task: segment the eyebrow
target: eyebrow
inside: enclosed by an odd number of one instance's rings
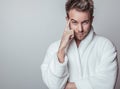
[[[70,20],[72,21],[79,22],[77,20],[73,19]],[[91,20],[87,19],[83,21],[82,22],[90,21]]]
[[[84,20],[83,23],[85,22],[89,22],[91,20]]]
[[[71,21],[79,22],[77,20],[71,19]]]

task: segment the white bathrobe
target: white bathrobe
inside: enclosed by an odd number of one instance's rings
[[[75,40],[72,40],[72,41],[66,52],[65,58],[65,62],[62,64],[63,63],[59,63],[57,56],[57,52],[60,44],[60,40],[50,45],[48,49],[44,60],[41,66],[42,76],[43,80],[49,89],[64,89],[67,82],[67,81],[72,82],[74,82],[77,88],[78,89],[114,89],[114,87],[116,79],[117,71],[116,52],[114,45],[107,39],[103,37],[99,36],[95,34],[93,29],[91,29],[91,30],[86,38],[82,41],[81,42],[78,48],[77,47]]]

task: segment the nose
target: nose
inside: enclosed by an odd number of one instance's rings
[[[79,24],[78,27],[78,32],[82,32],[83,30],[83,28],[81,24]]]

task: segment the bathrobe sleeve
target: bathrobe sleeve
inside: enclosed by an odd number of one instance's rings
[[[50,46],[47,51],[46,55],[43,62],[41,66],[42,77],[44,82],[47,86],[49,89],[64,89],[65,86],[69,76],[67,65],[68,60],[66,55],[65,58],[65,62],[63,63],[59,63],[57,56],[57,52],[54,52],[55,47],[54,46]]]
[[[114,89],[115,81],[116,83],[117,69],[117,63],[116,59],[117,59],[116,55],[116,51],[115,48],[110,41],[107,40],[104,45],[102,51],[101,61],[100,62],[98,66],[97,64],[96,73],[91,76],[90,76],[87,78],[78,80],[75,82],[77,89]]]

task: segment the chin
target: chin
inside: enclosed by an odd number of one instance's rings
[[[85,38],[80,38],[77,40],[81,41]]]
[[[83,40],[86,36],[86,34],[84,34],[82,35],[77,37],[78,39]]]
[[[81,41],[86,37],[76,37],[75,39],[79,41]]]
[[[81,41],[86,38],[87,34],[88,33],[85,33],[81,35],[77,34],[75,34],[75,39],[79,41]]]

